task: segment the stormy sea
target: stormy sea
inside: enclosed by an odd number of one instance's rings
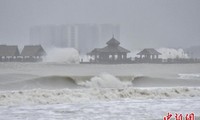
[[[174,118],[175,113],[186,115],[187,114],[194,113],[197,119],[200,115],[200,64],[121,64],[117,65],[83,64],[47,63],[43,62],[44,63],[0,63],[0,120],[80,120],[162,120],[168,113],[172,113]]]

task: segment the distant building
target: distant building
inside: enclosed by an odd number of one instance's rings
[[[24,46],[24,47],[21,53],[22,61],[25,62],[33,62],[42,61],[42,58],[45,54],[46,56],[46,53],[41,45],[30,45],[28,46]]]
[[[82,54],[86,53],[95,47],[100,47],[110,38],[113,33],[118,40],[120,36],[120,26],[116,24],[69,24],[67,25],[51,25],[35,26],[30,29],[30,44],[40,44],[46,48],[51,47],[70,47],[75,48]]]
[[[137,63],[138,62],[143,62],[147,63],[156,62],[162,62],[162,59],[159,59],[159,55],[161,55],[161,53],[160,53],[154,49],[152,48],[147,48],[143,50],[136,55],[139,55],[140,57],[135,59]]]
[[[19,51],[18,46],[12,46],[4,45],[0,45],[0,61],[5,62],[17,61],[18,58],[20,54]]]
[[[121,42],[117,41],[113,36],[113,38],[109,40],[106,44],[107,44],[107,46],[103,48],[96,48],[89,53],[87,54],[90,55],[92,57],[94,57],[94,59],[89,62],[94,63],[126,63],[131,62],[131,60],[127,58],[127,53],[131,52],[130,51],[120,46],[119,47],[120,43]]]

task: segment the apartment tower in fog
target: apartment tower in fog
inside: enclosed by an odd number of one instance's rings
[[[120,38],[120,27],[119,25],[109,24],[70,24],[68,25],[47,25],[35,26],[30,29],[30,43],[33,44],[40,44],[46,48],[57,47],[71,47],[75,48],[81,53],[86,53],[90,51],[95,47],[102,47],[106,42],[109,39],[115,34],[115,38],[119,40]]]

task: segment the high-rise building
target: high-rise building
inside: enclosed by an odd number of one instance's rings
[[[95,47],[102,47],[106,42],[109,38],[110,39],[114,34],[116,39],[120,39],[120,27],[119,25],[109,24],[72,24],[68,25],[51,25],[35,26],[30,29],[30,43],[33,44],[40,44],[45,47],[47,48],[52,47],[72,47],[77,49],[81,53],[86,53],[90,51]]]

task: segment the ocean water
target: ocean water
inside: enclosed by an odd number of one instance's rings
[[[184,116],[188,113],[194,112],[196,116],[199,111],[200,107],[200,99],[151,99],[143,100],[125,99],[127,100],[113,101],[115,100],[110,101],[92,102],[85,102],[73,104],[72,103],[64,104],[59,104],[37,105],[32,106],[28,105],[12,106],[10,107],[6,106],[0,107],[0,119],[3,120],[59,120],[163,120],[162,116],[166,116],[166,112],[170,111],[170,113],[182,113]]]
[[[48,63],[0,63],[0,120],[66,120],[64,119],[71,120],[155,120],[162,119],[169,112],[175,115],[175,113],[189,114],[193,112],[196,117],[200,116],[199,112],[200,108],[200,64],[157,64],[107,65],[95,65]]]

